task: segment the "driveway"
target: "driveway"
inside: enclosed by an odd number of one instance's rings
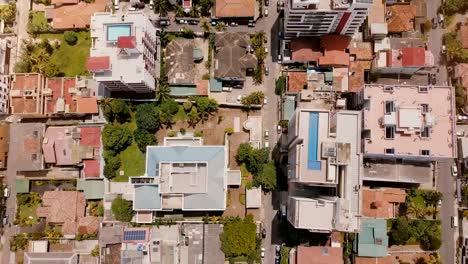
[[[439,162],[437,167],[436,176],[437,174],[436,182],[437,190],[443,193],[442,205],[440,209],[440,213],[442,224],[442,246],[439,250],[440,256],[441,254],[442,263],[455,263],[455,244],[457,236],[456,229],[451,227],[451,216],[457,216],[456,213],[455,184],[454,178],[451,174],[451,167],[454,161],[447,161],[443,162]]]

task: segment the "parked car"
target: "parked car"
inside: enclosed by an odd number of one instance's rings
[[[281,205],[281,216],[284,218],[286,218],[286,205],[282,204],[284,205]]]
[[[444,18],[443,14],[438,14],[438,23],[441,24],[444,22]]]
[[[458,175],[458,168],[456,164],[453,164],[451,168],[452,175],[453,177],[457,177]]]
[[[266,47],[264,47],[265,51],[265,53],[268,53],[268,48]]]
[[[213,20],[212,19],[211,24],[212,26],[216,26],[217,24],[217,22]]]
[[[119,0],[115,0],[113,1],[114,5],[114,9],[117,10],[119,9]]]
[[[451,219],[451,224],[452,228],[454,228],[458,227],[458,218],[456,216],[452,216]]]
[[[253,20],[249,20],[248,23],[248,27],[254,27],[254,21]]]
[[[136,11],[136,7],[132,6],[127,10],[130,11]]]
[[[282,126],[281,125],[277,125],[277,132],[279,135],[282,131]]]
[[[265,9],[264,14],[267,18],[268,16],[268,9]]]
[[[266,238],[266,229],[263,228],[262,231],[262,238]]]
[[[197,20],[190,20],[189,19],[188,24],[193,25],[198,25],[199,21]]]
[[[447,49],[445,45],[442,45],[441,49],[441,53],[444,54],[447,52]]]
[[[238,25],[239,24],[235,22],[231,22],[229,25],[232,27],[237,27]]]
[[[153,9],[154,7],[154,0],[150,0],[149,5],[150,5],[150,9]]]
[[[269,131],[268,130],[264,130],[264,138],[266,141],[269,137]]]
[[[438,202],[438,206],[441,207],[442,205],[442,200],[441,198]]]
[[[437,74],[432,73],[430,74],[429,75],[429,84],[431,85],[435,85],[437,80],[436,75]]]
[[[269,6],[269,0],[265,0],[265,6]]]
[[[281,256],[281,246],[280,245],[276,245],[275,248],[276,256],[279,257]]]
[[[282,55],[280,54],[278,54],[278,64],[281,64],[282,62]]]
[[[265,68],[265,75],[268,76],[269,74],[269,68],[267,65]]]
[[[280,264],[280,258],[275,258],[275,264]]]
[[[261,250],[261,258],[264,258],[265,256],[265,248],[262,247]]]
[[[457,117],[458,121],[463,121],[468,120],[468,116],[462,115],[458,115]]]
[[[266,148],[269,148],[269,142],[268,141],[264,141],[264,146],[262,147]]]
[[[268,102],[267,97],[268,96],[265,96],[264,99],[263,103],[264,103],[265,106]]]
[[[432,27],[434,29],[436,29],[438,25],[437,19],[435,18],[434,17],[431,21]]]
[[[9,217],[8,215],[5,215],[3,219],[3,226],[4,226],[8,225],[9,221],[8,223]]]
[[[9,189],[8,187],[5,187],[4,192],[4,197],[7,198],[8,198],[10,194]]]

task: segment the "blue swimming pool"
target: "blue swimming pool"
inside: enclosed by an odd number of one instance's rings
[[[124,36],[131,36],[132,32],[131,28],[132,29],[130,24],[120,24],[116,25],[108,25],[107,28],[107,41],[117,41],[119,37]]]
[[[319,113],[315,112],[311,112],[310,114],[309,112],[309,117],[308,150],[308,157],[307,162],[308,166],[307,166],[309,170],[321,170],[321,163],[318,159],[318,139],[319,117]]]

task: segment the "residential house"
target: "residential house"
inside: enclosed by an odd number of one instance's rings
[[[202,138],[186,137],[164,138],[164,144],[159,146],[148,146],[146,153],[146,171],[143,177],[130,177],[130,182],[133,187],[133,208],[137,213],[137,222],[151,222],[153,213],[156,212],[177,210],[186,211],[223,211],[226,207],[226,199],[227,185],[240,185],[240,171],[233,171],[228,169],[228,152],[225,146],[213,146],[203,145]]]
[[[341,247],[319,246],[298,246],[294,249],[292,249],[289,258],[289,263],[294,264],[343,264],[343,250]]]
[[[257,59],[250,49],[251,49],[249,42],[249,37],[248,33],[242,32],[223,32],[225,33],[215,34],[214,63],[214,78],[225,83],[235,83],[242,86],[247,74],[247,70],[253,72],[253,70],[257,65]]]
[[[468,63],[460,63],[456,65],[455,65],[454,69],[453,76],[456,81],[456,84],[463,86],[465,90],[468,90]]]
[[[91,33],[92,43],[90,51],[90,56],[87,60],[87,69],[93,74],[93,78],[106,88],[109,91],[113,92],[120,91],[125,92],[146,93],[154,91],[156,87],[156,78],[159,77],[159,48],[156,38],[156,33],[157,29],[150,20],[148,16],[141,12],[130,12],[122,15],[107,13],[95,13],[91,19]]]
[[[366,28],[363,32],[366,39],[371,39],[376,40],[381,39],[387,36],[388,32],[388,25],[386,19],[385,12],[386,6],[384,0],[374,0],[372,6],[369,11],[368,16]]]
[[[407,5],[408,4],[398,4],[394,5],[386,6],[386,22],[388,26],[388,33],[393,34],[406,32],[410,31],[414,31],[415,27],[415,22],[417,7],[411,4]]]
[[[468,49],[468,25],[466,24],[462,24],[457,32],[457,38],[460,42],[463,49]]]
[[[41,146],[42,144],[45,131],[45,124],[39,123],[19,123],[11,127],[11,134],[15,136],[10,139],[10,144],[9,159],[13,159],[16,165],[17,171],[39,171],[44,169],[43,155]]]
[[[414,74],[419,71],[424,70],[429,70],[435,66],[434,61],[434,57],[431,51],[427,50],[422,47],[408,47],[406,48],[398,49],[394,49],[383,51],[378,52],[373,62],[372,71],[381,73],[386,74],[403,74],[410,75]]]
[[[104,12],[106,8],[107,4],[107,0],[97,0],[90,2],[75,0],[52,0],[51,3],[52,6],[46,7],[46,11],[47,17],[51,22],[51,27],[56,30],[79,29],[86,29],[90,27],[91,18],[95,12]]]
[[[375,218],[382,218],[386,219],[390,218],[394,218],[398,216],[399,208],[400,204],[405,203],[406,199],[406,194],[405,190],[401,189],[393,188],[381,188],[377,189],[363,188],[362,191],[362,213],[364,217]]]
[[[46,191],[42,197],[42,205],[36,209],[36,213],[38,217],[46,218],[46,223],[54,225],[60,225],[62,228],[62,232],[65,237],[73,238],[77,234],[97,234],[99,227],[99,218],[92,216],[85,216],[85,212],[86,202],[84,193],[73,191]]]
[[[79,262],[79,255],[75,253],[52,252],[35,253],[25,252],[24,255],[24,259],[23,263],[26,264],[49,263],[60,264],[78,264]]]
[[[286,40],[282,42],[282,50],[283,55],[282,62],[283,64],[294,63],[305,63],[314,65],[318,64],[319,57],[321,56],[321,50],[320,39],[318,38],[302,37],[304,38],[294,38],[290,40]]]
[[[330,1],[308,0],[287,0],[285,3],[284,36],[287,40],[300,37],[319,36],[333,34],[351,36],[357,31],[366,18],[369,10],[372,6],[372,0],[356,0],[348,1],[334,0]]]
[[[214,16],[218,19],[229,21],[233,21],[238,23],[245,24],[250,20],[254,20],[258,16],[256,13],[258,9],[257,2],[254,0],[244,0],[236,1],[220,0],[216,0],[214,4]]]
[[[425,161],[430,161],[453,158],[457,155],[455,125],[455,98],[453,86],[421,86],[399,85],[394,86],[375,84],[368,84],[358,95],[358,101],[363,111],[363,156],[384,159],[401,159]]]
[[[301,229],[307,229],[313,232],[330,232],[334,231],[349,232],[356,232],[360,231],[361,199],[360,185],[362,185],[361,164],[361,113],[357,111],[340,111],[332,112],[325,110],[302,109],[298,108],[289,122],[288,131],[288,176],[290,187],[287,205],[287,219],[295,227]],[[325,195],[324,190],[334,190],[335,195]],[[322,217],[313,217],[318,215]]]
[[[368,259],[372,259],[376,262],[375,258],[382,258],[388,255],[387,250],[389,244],[387,232],[387,221],[383,219],[367,219],[363,218],[362,221],[362,228],[357,237],[357,258]],[[357,260],[357,263],[365,263],[358,260]]]
[[[41,107],[43,100],[40,95],[41,95],[41,91],[45,81],[44,77],[40,74],[36,73],[29,73],[25,74],[16,74],[12,75],[10,83],[10,92],[9,96],[10,106],[10,114],[34,114],[41,115]]]

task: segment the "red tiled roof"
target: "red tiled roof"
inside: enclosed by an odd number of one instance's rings
[[[126,48],[131,49],[136,47],[136,40],[135,36],[120,36],[117,41],[117,47],[120,48]]]
[[[320,51],[320,43],[318,40],[310,38],[305,38],[301,39],[294,39],[292,40],[290,45],[292,53],[290,58],[294,61],[302,61],[306,62],[311,61],[318,61],[319,58],[321,54]]]
[[[91,17],[94,13],[99,12],[105,11],[107,4],[108,0],[94,0],[93,3],[88,3],[81,1],[76,4],[68,5],[62,5],[55,7],[53,16],[53,20],[51,24],[54,29],[62,29],[86,28],[90,26]]]
[[[462,25],[457,33],[458,34],[458,38],[462,45],[463,49],[468,49],[468,26],[466,25]]]
[[[339,264],[343,263],[342,252],[342,248],[340,247],[311,246],[311,247],[302,246],[298,246],[296,254],[296,264]]]
[[[405,67],[417,66],[421,66],[421,67],[425,65],[425,49],[423,48],[403,48],[402,51],[402,66]]]
[[[254,17],[255,11],[256,1],[252,0],[237,0],[235,1],[231,0],[215,0],[215,16],[218,17]]]
[[[79,113],[88,114],[94,114],[98,113],[98,110],[97,101],[96,97],[84,97],[78,96],[76,99],[77,108],[77,112]]]
[[[391,218],[396,217],[396,211],[399,207],[395,207],[394,204],[404,203],[406,199],[406,194],[405,190],[401,189],[394,188],[376,189],[372,189],[364,188],[362,191],[363,198],[362,203],[363,210],[362,211],[363,216],[375,218]]]
[[[209,81],[207,80],[198,80],[196,84],[197,91],[197,95],[206,96],[208,95],[208,91]]]
[[[85,146],[100,147],[101,145],[100,141],[101,135],[101,127],[97,126],[92,126],[94,127],[81,127],[80,130],[80,138],[81,136],[80,142],[80,146]]]
[[[86,178],[98,178],[100,175],[100,164],[98,160],[83,160],[84,167],[83,171],[85,179]]]
[[[90,57],[87,59],[86,66],[89,71],[93,71],[106,70],[110,69],[110,57],[108,56],[104,56],[100,57]]]
[[[307,73],[305,72],[288,72],[288,92],[301,92],[303,89],[307,84]]]
[[[51,3],[51,5],[66,4],[78,4],[79,0],[52,0]]]
[[[412,31],[414,28],[414,21],[416,14],[416,6],[412,5],[399,5],[395,5],[387,6],[387,12],[391,14],[390,18],[387,20],[388,28],[388,33],[395,32],[401,32]]]
[[[351,38],[347,36],[337,35],[328,35],[322,37],[321,41],[321,45],[324,50],[324,55],[319,58],[319,65],[345,66],[349,66],[350,59],[349,58],[349,54],[345,52],[351,42]]]

